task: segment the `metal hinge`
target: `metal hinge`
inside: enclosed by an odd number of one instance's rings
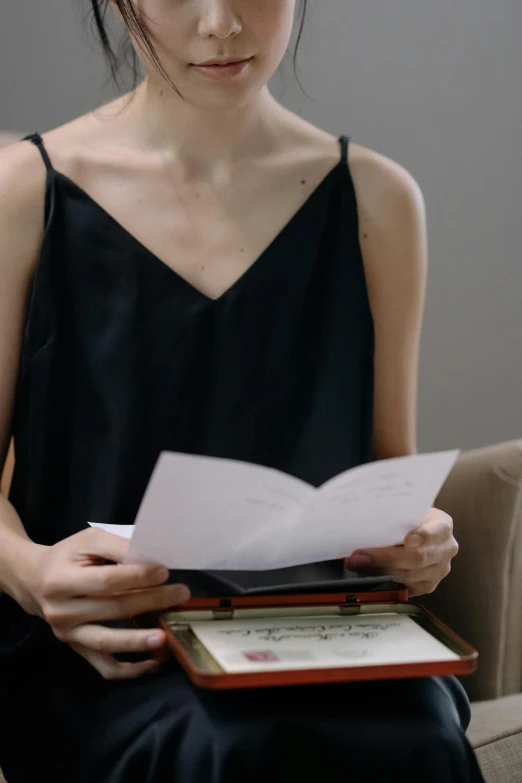
[[[234,609],[216,609],[212,611],[212,615],[214,620],[232,620],[234,616]]]
[[[339,607],[341,615],[352,615],[360,613],[360,600],[356,594],[348,594],[345,598],[344,604]]]

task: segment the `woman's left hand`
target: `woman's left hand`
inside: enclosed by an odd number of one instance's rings
[[[457,555],[459,547],[453,535],[453,520],[447,513],[435,508],[431,508],[420,525],[408,533],[402,545],[374,549],[356,550],[346,561],[346,567],[352,570],[361,571],[368,569],[375,570],[393,576],[397,581],[407,586],[410,596],[417,596],[433,592],[439,584],[451,571],[451,560]]]

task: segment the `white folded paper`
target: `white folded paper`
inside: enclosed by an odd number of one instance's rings
[[[236,460],[163,451],[157,461],[133,526],[88,523],[131,538],[126,562],[156,562],[172,569],[207,570],[267,570],[346,557],[355,549],[400,544],[407,533],[422,522],[458,456],[459,449],[401,457],[367,463],[343,472],[317,488],[279,470]]]

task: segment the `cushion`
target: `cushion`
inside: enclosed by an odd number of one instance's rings
[[[522,693],[490,701],[476,702],[472,704],[472,717],[468,732],[468,737],[473,747],[487,783],[522,783]]]
[[[477,649],[480,655],[478,672],[461,680],[473,702],[521,692],[522,688],[522,624],[520,608],[522,597],[522,439],[461,453],[434,505],[448,512],[454,519],[456,537],[461,548],[452,565],[452,572],[431,595],[417,599]]]

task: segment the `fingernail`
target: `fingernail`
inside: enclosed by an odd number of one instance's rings
[[[157,661],[151,661],[148,668],[144,671],[144,676],[152,675],[152,674],[156,673],[160,665],[161,664]]]
[[[169,570],[166,568],[162,566],[160,566],[153,571],[153,579],[157,579],[159,581],[164,581],[168,578],[169,574]]]
[[[356,568],[368,566],[372,563],[372,559],[369,555],[357,554],[348,558],[346,562],[347,562],[348,566]]]
[[[415,548],[419,547],[422,543],[423,540],[421,535],[416,534],[412,534],[407,540],[407,544],[408,548]]]
[[[190,590],[186,586],[182,585],[173,585],[171,593],[173,602],[176,604],[180,604],[184,603],[190,599],[191,595]]]
[[[148,647],[153,648],[161,647],[164,641],[164,634],[156,633],[150,635],[147,639],[147,643]]]

